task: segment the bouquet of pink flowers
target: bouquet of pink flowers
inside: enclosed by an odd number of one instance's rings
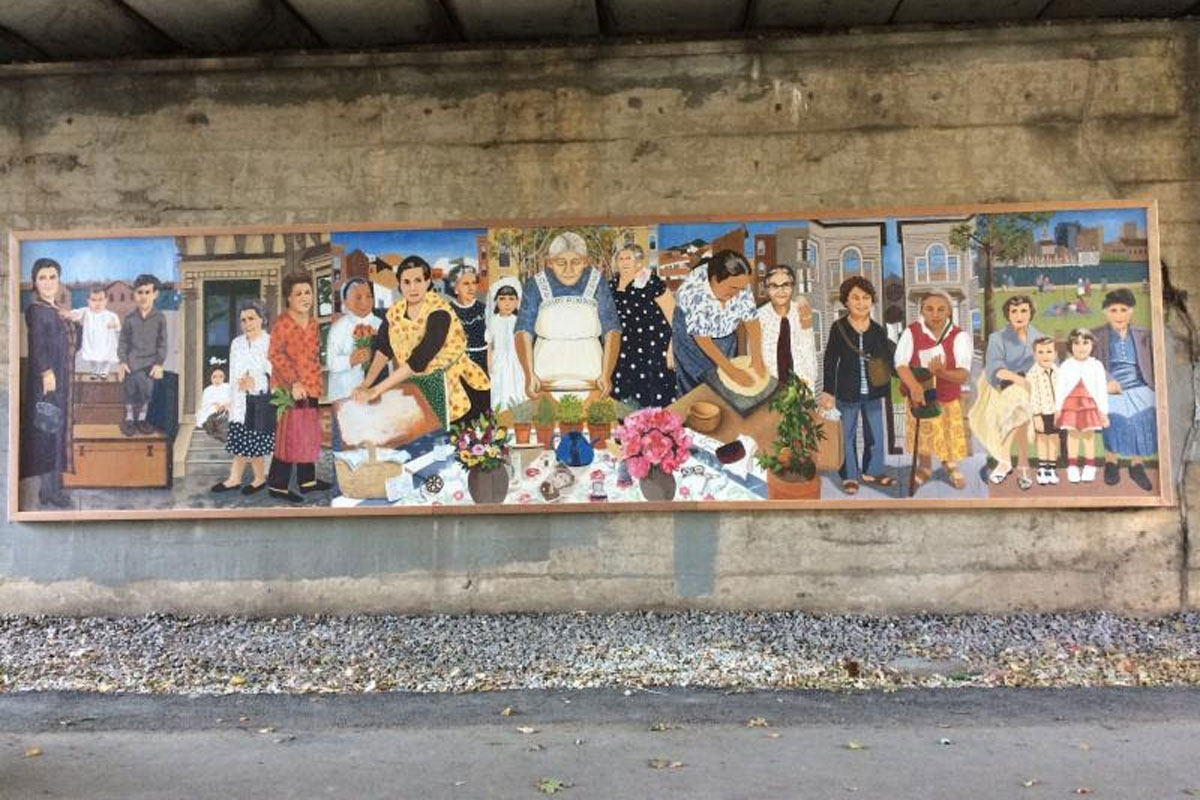
[[[651,407],[631,413],[614,431],[614,436],[621,446],[622,455],[632,477],[640,480],[648,475],[652,467],[656,466],[668,473],[674,472],[689,458],[691,439],[683,426],[683,418],[665,409]]]
[[[494,412],[487,412],[469,423],[462,423],[451,425],[448,431],[451,444],[455,447],[457,460],[468,469],[479,467],[486,471],[503,465],[507,461],[509,454],[509,430],[498,423]]]

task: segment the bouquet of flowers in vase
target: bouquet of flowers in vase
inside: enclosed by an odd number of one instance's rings
[[[652,407],[633,412],[614,430],[614,436],[621,446],[621,452],[631,477],[640,480],[650,474],[652,467],[657,467],[667,473],[673,473],[689,458],[691,438],[684,428],[681,417],[665,409]]]
[[[470,422],[453,424],[448,428],[450,443],[455,447],[457,461],[468,469],[490,470],[501,466],[508,460],[510,437],[509,430],[498,422],[494,411],[489,411]]]

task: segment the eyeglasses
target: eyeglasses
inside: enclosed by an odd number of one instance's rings
[[[681,473],[681,477],[687,477],[693,475],[701,476],[705,475],[705,468],[701,465],[697,465],[695,466],[682,468]]]

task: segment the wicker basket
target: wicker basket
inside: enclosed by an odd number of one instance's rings
[[[345,496],[358,499],[387,499],[386,485],[388,480],[404,473],[403,464],[392,462],[377,462],[376,446],[370,442],[363,442],[358,447],[368,450],[368,461],[357,468],[353,468],[335,457],[335,467],[340,493]]]

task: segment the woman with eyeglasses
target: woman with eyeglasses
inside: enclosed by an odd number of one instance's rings
[[[812,312],[805,298],[795,299],[796,275],[790,266],[780,264],[770,268],[765,276],[769,302],[760,307],[757,312],[762,332],[762,348],[763,360],[770,375],[778,380],[781,385],[786,385],[791,374],[795,374],[814,387],[817,369],[816,360],[815,335],[812,326]]]

